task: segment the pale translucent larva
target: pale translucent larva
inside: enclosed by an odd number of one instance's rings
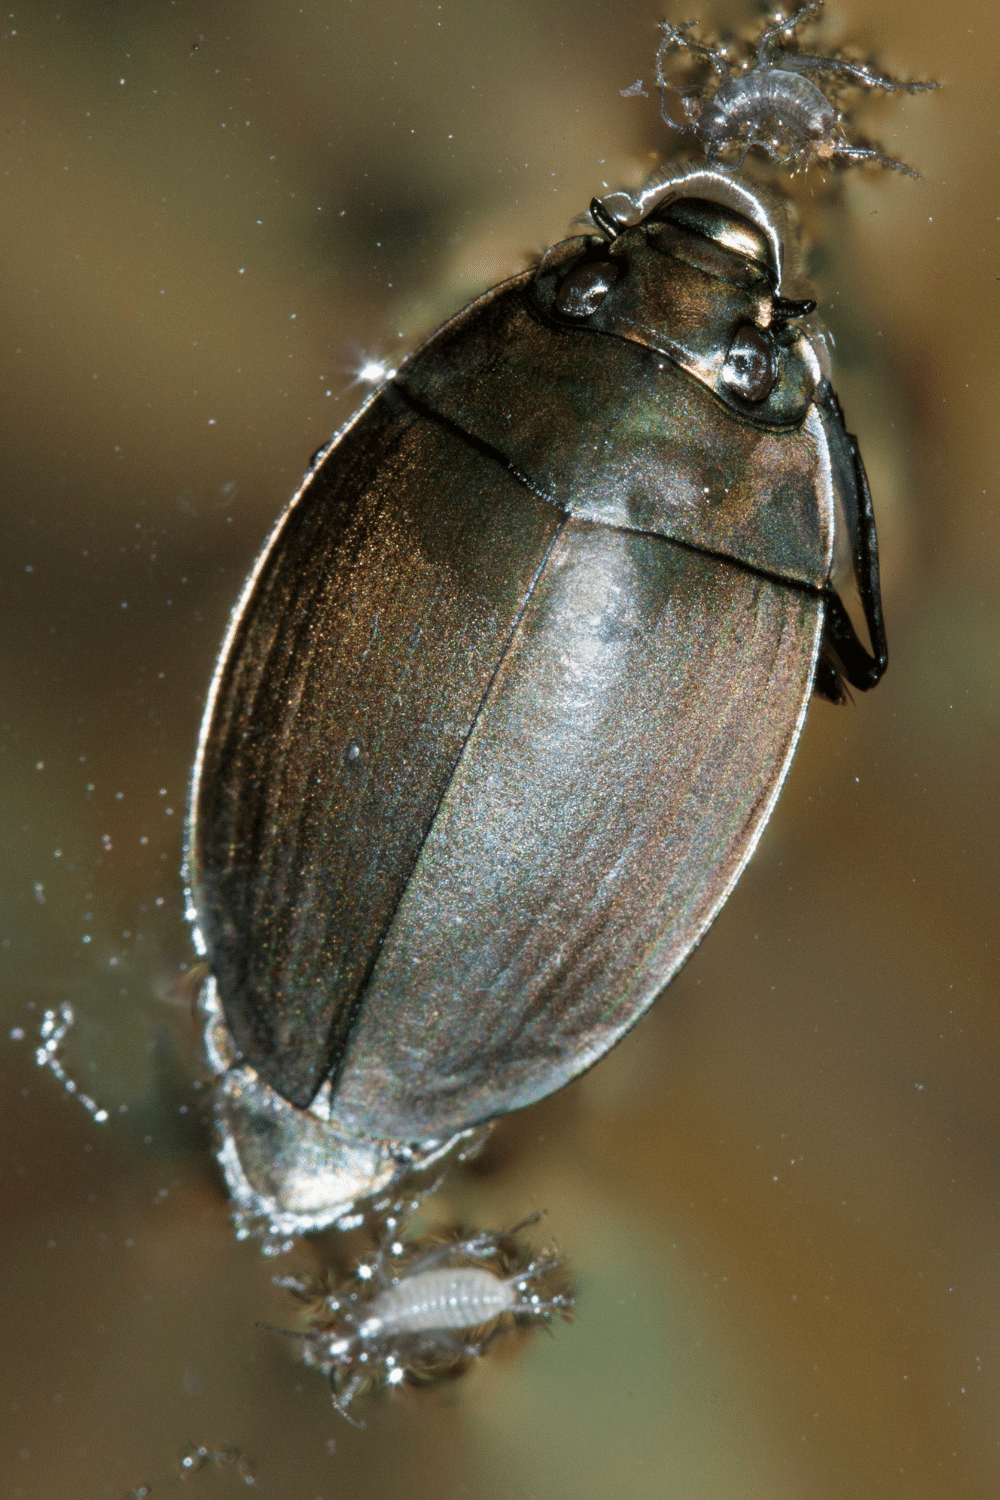
[[[664,35],[656,58],[656,81],[661,97],[663,123],[675,131],[696,136],[712,164],[735,157],[739,167],[752,147],[760,150],[776,162],[794,171],[804,169],[814,157],[822,164],[875,164],[916,177],[921,175],[858,135],[848,135],[845,118],[834,99],[845,88],[915,93],[940,87],[935,81],[900,80],[880,74],[857,60],[828,54],[808,55],[796,49],[795,34],[806,22],[819,17],[825,0],[808,0],[791,16],[778,15],[754,37],[755,59],[738,62],[726,48],[713,47],[687,34],[696,23],[660,23]],[[707,64],[714,76],[693,85],[689,77],[668,79],[663,64],[669,50],[683,52],[698,68]],[[685,119],[680,123],[667,110],[667,94],[676,93]],[[628,97],[645,96],[641,79],[622,93]]]
[[[406,1277],[386,1289],[370,1304],[368,1314],[359,1331],[362,1338],[473,1328],[491,1321],[504,1312],[516,1310],[521,1299],[516,1284],[518,1277],[501,1279],[492,1271],[475,1265],[444,1269],[431,1269]]]
[[[385,1231],[374,1258],[344,1276],[274,1278],[309,1308],[309,1329],[291,1335],[302,1340],[304,1363],[322,1370],[330,1380],[335,1408],[349,1420],[348,1407],[356,1395],[373,1384],[423,1383],[460,1372],[503,1332],[534,1322],[548,1325],[556,1315],[569,1319],[574,1299],[558,1273],[560,1262],[551,1248],[530,1259],[519,1250],[512,1237],[541,1216],[536,1214],[510,1230],[447,1240],[403,1240],[399,1203],[385,1222]]]

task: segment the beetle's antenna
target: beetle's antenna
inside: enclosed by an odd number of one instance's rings
[[[510,1237],[540,1221],[546,1211],[544,1210],[538,1210],[513,1226],[501,1232],[500,1237]]]
[[[776,321],[783,322],[808,316],[816,310],[817,304],[815,299],[794,300],[775,295],[772,299],[773,315]]]
[[[607,241],[613,241],[621,232],[623,226],[614,218],[599,199],[595,197],[589,207],[589,216],[594,225]]]

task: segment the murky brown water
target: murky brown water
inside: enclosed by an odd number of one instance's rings
[[[16,7],[0,34],[3,238],[4,613],[2,994],[4,1378],[0,1493],[26,1500],[174,1492],[184,1447],[237,1445],[275,1500],[634,1497],[638,1500],[963,1500],[1000,1491],[997,918],[998,531],[996,517],[1000,229],[994,95],[999,50],[991,6],[867,0],[833,6],[831,30],[872,48],[887,67],[945,81],[942,93],[869,109],[874,130],[926,175],[852,180],[815,214],[823,304],[838,341],[840,395],[866,457],[878,506],[893,662],[883,687],[851,709],[815,704],[780,808],[735,896],[670,993],[615,1054],[563,1094],[502,1125],[482,1162],[454,1176],[432,1211],[497,1225],[544,1206],[580,1289],[576,1324],[497,1351],[460,1384],[366,1404],[364,1432],[335,1416],[321,1378],[295,1365],[293,1347],[254,1325],[290,1316],[270,1262],[232,1237],[203,1117],[204,1073],[179,975],[191,960],[178,875],[186,779],[213,657],[243,576],[310,456],[358,400],[348,372],[361,351],[390,357],[565,227],[603,185],[635,180],[663,140],[653,101],[623,100],[618,90],[650,73],[659,11],[635,0],[366,4],[337,1],[79,5]],[[112,1117],[101,1127],[31,1061],[43,1011],[68,999],[77,1010],[66,1065]],[[232,1464],[190,1478],[192,1494],[238,1493]],[[301,1247],[279,1268],[319,1261],[323,1246]]]

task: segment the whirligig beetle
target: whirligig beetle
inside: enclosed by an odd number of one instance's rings
[[[588,231],[552,247],[537,266],[489,291],[430,337],[321,451],[260,556],[231,619],[206,708],[192,785],[186,866],[196,942],[213,971],[204,995],[209,1055],[219,1079],[220,1157],[244,1232],[263,1223],[274,1238],[356,1218],[354,1204],[474,1137],[477,1127],[554,1092],[601,1057],[646,1011],[702,937],[750,858],[786,775],[813,688],[830,699],[874,686],[887,666],[874,521],[864,469],[825,371],[823,339],[797,326],[815,308],[800,280],[797,235],[784,196],[729,169],[691,164],[592,203]],[[842,596],[857,586],[869,642],[859,639]]]

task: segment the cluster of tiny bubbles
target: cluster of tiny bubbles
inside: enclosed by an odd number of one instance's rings
[[[286,1256],[289,1250],[295,1250],[295,1239],[277,1239],[269,1235],[261,1245],[261,1256]],[[237,1239],[241,1237],[237,1235]]]
[[[64,1090],[80,1103],[97,1123],[105,1123],[109,1118],[107,1110],[99,1106],[94,1099],[80,1089],[75,1080],[69,1076],[58,1055],[61,1044],[75,1022],[75,1013],[70,1003],[64,1001],[57,1009],[47,1010],[44,1014],[40,1032],[42,1045],[37,1048],[35,1054],[36,1064],[49,1070],[62,1086]],[[10,1036],[18,1040],[23,1038],[23,1030],[15,1027]]]
[[[256,1475],[253,1466],[238,1448],[213,1449],[202,1445],[189,1445],[182,1453],[178,1461],[182,1477],[199,1472],[211,1465],[220,1468],[229,1468],[238,1475],[244,1485],[251,1487],[256,1483]]]
[[[279,1223],[268,1224],[260,1243],[260,1253],[266,1257],[278,1257],[287,1254],[294,1248],[296,1241],[294,1237],[288,1237]],[[236,1240],[243,1241],[261,1233],[261,1221],[259,1216],[235,1207],[230,1213]]]
[[[236,1447],[215,1448],[200,1444],[188,1444],[178,1457],[178,1475],[168,1480],[165,1488],[174,1488],[182,1481],[209,1468],[228,1471],[236,1476],[243,1485],[251,1488],[256,1482],[256,1474],[252,1462]],[[154,1486],[149,1483],[143,1483],[127,1493],[127,1500],[146,1500],[154,1494]]]
[[[335,1227],[339,1230],[345,1232],[361,1227],[366,1219],[364,1213],[357,1212],[344,1215],[335,1221]]]
[[[267,1257],[276,1257],[288,1254],[294,1247],[296,1241],[292,1238],[280,1238],[269,1235],[262,1243],[260,1247],[260,1253]]]

